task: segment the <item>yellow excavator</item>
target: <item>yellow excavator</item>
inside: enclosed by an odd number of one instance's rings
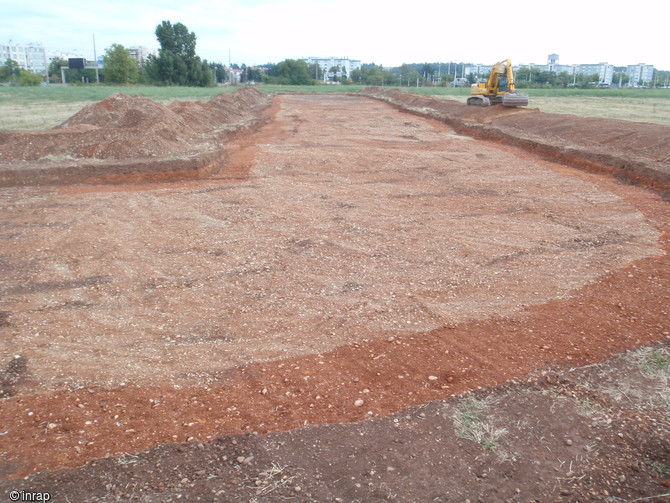
[[[467,101],[467,105],[484,106],[488,106],[502,103],[502,105],[510,107],[527,106],[529,101],[528,95],[524,94],[517,94],[516,89],[512,64],[510,59],[499,62],[493,65],[488,78],[485,82],[479,82],[471,85],[471,96]]]

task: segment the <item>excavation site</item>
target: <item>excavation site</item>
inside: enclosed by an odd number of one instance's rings
[[[47,491],[52,501],[435,502],[669,501],[670,495],[670,260],[667,249],[670,224],[670,126],[546,113],[534,108],[479,107],[394,89],[370,88],[351,94],[268,94],[248,86],[205,102],[175,102],[166,106],[143,97],[117,94],[89,106],[50,130],[0,130],[0,493]]]

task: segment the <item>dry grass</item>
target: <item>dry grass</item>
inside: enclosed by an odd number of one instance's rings
[[[62,123],[83,108],[89,102],[65,102],[43,101],[36,101],[28,104],[19,102],[5,102],[0,105],[1,116],[0,123],[0,129],[31,129],[29,130],[49,129]]]
[[[641,122],[647,122],[670,125],[670,100],[657,100],[645,98],[637,98],[565,96],[563,97],[532,97],[530,107],[538,108],[543,112],[565,114],[572,114],[589,117],[620,119]]]
[[[643,348],[633,353],[633,357],[637,363],[643,375],[648,378],[656,381],[656,389],[658,396],[652,397],[658,399],[666,417],[670,421],[670,352],[664,349],[657,349]]]
[[[55,87],[47,89],[0,89],[0,129],[49,129],[62,123],[85,106],[103,99],[114,92],[144,95],[164,104],[168,104],[175,99],[184,100],[208,100],[222,92],[230,92],[236,88],[209,88],[202,89],[186,88],[154,88],[150,87],[124,88],[101,87],[83,88],[59,88]],[[665,90],[624,90],[616,92],[599,91],[606,94],[596,96],[584,90],[542,90],[532,89],[519,91],[530,94],[530,107],[549,113],[572,114],[590,117],[610,118],[670,125],[670,100]],[[310,92],[325,92],[323,88],[328,87],[327,91],[352,92],[358,91],[362,86],[337,87],[333,86],[258,86],[267,93],[283,91]],[[409,92],[417,92],[464,103],[470,94],[467,89],[439,88],[404,88]]]
[[[468,397],[461,401],[457,410],[453,417],[455,427],[459,437],[473,441],[489,449],[494,450],[498,447],[499,440],[508,433],[507,429],[495,426],[490,420],[488,416],[488,411],[493,404],[484,399],[477,399],[473,397]]]
[[[286,488],[290,486],[295,478],[295,476],[289,476],[284,473],[285,467],[273,462],[271,467],[263,472],[261,472],[256,480],[256,495],[263,495],[268,494],[280,488]]]
[[[44,130],[52,128],[61,124],[78,112],[84,107],[96,101],[77,101],[71,102],[49,101],[16,102],[6,102],[0,104],[0,129],[5,129]],[[166,105],[175,100],[155,100]]]

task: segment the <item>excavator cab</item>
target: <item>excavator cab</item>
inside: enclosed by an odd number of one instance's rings
[[[516,93],[513,70],[511,60],[507,60],[496,63],[491,69],[488,79],[484,82],[479,82],[471,85],[471,96],[467,101],[467,105],[484,106],[488,106],[501,103],[504,106],[513,107],[524,106],[528,106],[528,95]]]
[[[498,92],[507,92],[508,88],[508,80],[506,76],[502,74],[499,78],[498,83]]]

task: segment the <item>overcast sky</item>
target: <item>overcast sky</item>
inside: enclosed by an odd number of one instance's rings
[[[230,55],[232,63],[252,65],[306,57],[346,57],[389,67],[412,62],[454,61],[489,64],[510,57],[515,64],[530,63],[545,64],[549,53],[559,54],[561,64],[608,62],[616,66],[641,63],[651,64],[662,70],[670,70],[667,17],[670,12],[667,0],[649,0],[640,4],[593,0],[547,2],[524,0],[489,2],[492,8],[485,8],[486,2],[444,0],[440,1],[316,0],[39,0],[0,0],[0,43],[41,43],[50,51],[71,51],[93,60],[93,36],[98,57],[114,42],[127,47],[138,45],[159,48],[153,31],[161,21],[181,22],[197,36],[196,53],[209,61],[227,63]]]

